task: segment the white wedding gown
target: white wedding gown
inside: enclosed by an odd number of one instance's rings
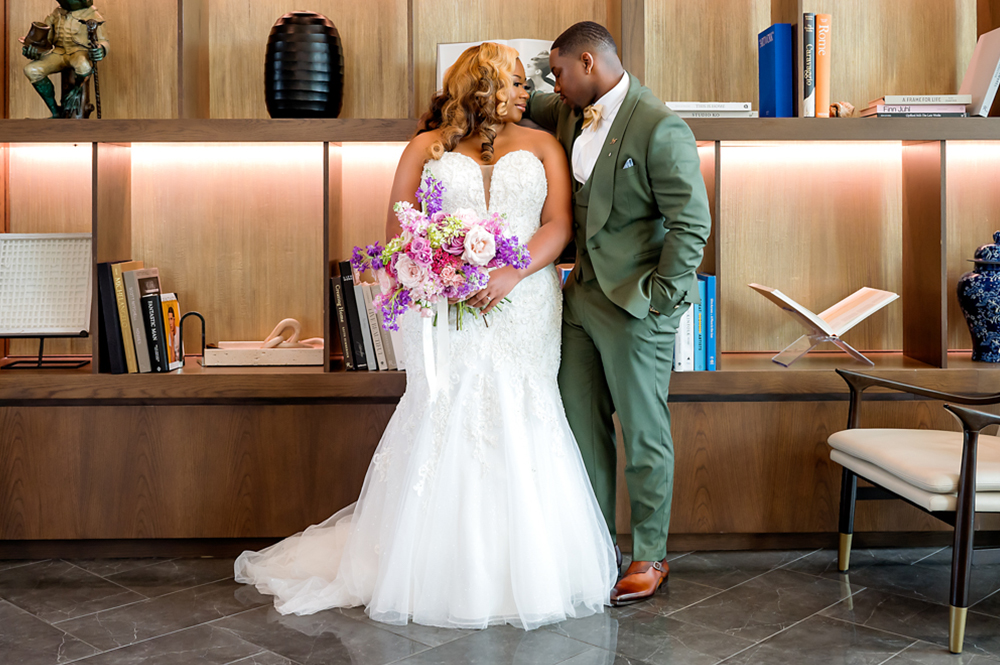
[[[617,575],[613,546],[564,412],[557,384],[561,334],[561,292],[555,267],[548,266],[519,283],[500,312],[490,313],[487,325],[466,315],[461,332],[455,329],[454,311],[450,320],[448,377],[433,400],[425,371],[422,317],[410,311],[400,319],[408,386],[374,454],[358,502],[323,522],[259,552],[244,552],[235,563],[236,579],[275,596],[275,608],[282,613],[308,614],[332,607],[365,605],[371,619],[394,624],[417,623],[441,627],[478,628],[506,622],[526,629],[603,611]],[[494,164],[488,210],[505,213],[513,232],[525,243],[537,231],[547,190],[544,166],[531,152],[517,151],[503,156]],[[488,212],[482,168],[468,156],[452,152],[426,166],[444,185],[444,210],[471,208],[484,216]]]

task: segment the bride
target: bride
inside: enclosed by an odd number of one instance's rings
[[[235,563],[236,579],[273,596],[280,613],[310,614],[327,608],[364,605],[370,618],[391,624],[417,623],[439,627],[480,628],[505,622],[525,629],[602,612],[617,577],[614,549],[564,412],[557,385],[561,334],[561,286],[553,264],[572,235],[570,176],[562,146],[547,134],[518,126],[528,100],[523,69],[511,47],[487,43],[466,50],[453,66],[397,166],[391,200],[414,202],[423,174],[429,173],[444,185],[443,208],[447,213],[470,207],[481,216],[503,212],[513,233],[526,242],[532,259],[528,269],[499,268],[491,273],[488,286],[468,300],[485,316],[464,319],[461,331],[451,322],[446,375],[435,395],[424,371],[422,319],[412,311],[399,319],[408,385],[374,455],[358,502],[323,522],[259,552],[244,552]],[[391,213],[386,229],[390,238],[401,230]]]

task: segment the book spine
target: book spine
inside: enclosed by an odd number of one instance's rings
[[[675,338],[675,357],[674,370],[680,372],[693,371],[694,366],[693,357],[694,335],[694,328],[693,307],[689,306],[687,310],[681,317],[678,325],[678,329]]]
[[[706,318],[706,370],[713,371],[717,370],[718,361],[717,356],[717,302],[716,279],[715,275],[704,275],[706,295],[705,303],[707,315]]]
[[[919,104],[897,105],[876,105],[872,107],[876,113],[961,113],[965,114],[966,110],[964,105],[953,104],[949,105],[939,104]]]
[[[112,273],[112,265],[108,263],[99,263],[97,267],[98,289],[98,304],[101,315],[99,332],[99,346],[100,350],[99,371],[115,374],[122,374],[128,371],[127,363],[121,336],[121,331]]]
[[[353,354],[348,325],[348,321],[344,299],[343,286],[342,278],[338,276],[331,278],[334,297],[334,321],[339,334],[345,366],[346,370],[353,371],[355,368]]]
[[[912,113],[878,113],[864,117],[908,118],[947,118],[968,117],[968,113],[931,113],[916,112]]]
[[[926,104],[959,104],[965,106],[972,104],[971,95],[929,95],[917,96],[895,95],[886,95],[880,100],[873,101],[870,105],[875,105],[879,103],[887,105]]]
[[[112,276],[121,336],[128,373],[138,373],[138,367],[127,302],[125,292],[121,265],[111,265]]]
[[[123,280],[126,291],[131,326],[136,354],[138,369],[140,373],[146,373],[151,371],[151,366],[148,346],[146,342],[145,325],[141,310],[138,281],[133,271],[123,273]]]
[[[759,111],[738,111],[734,112],[722,111],[682,111],[675,114],[682,118],[754,118],[759,117]]]
[[[406,360],[405,360],[403,340],[401,334],[397,331],[390,330],[389,333],[391,338],[395,356],[397,368],[400,371],[405,371]]]
[[[371,288],[373,299],[373,308],[375,312],[380,335],[382,340],[383,349],[385,353],[387,368],[389,370],[397,370],[397,364],[391,332],[385,328],[383,312],[379,307],[375,306],[374,301],[376,297],[381,296],[381,287],[377,284],[373,284]]]
[[[694,313],[694,371],[704,371],[706,368],[706,351],[704,305],[704,300],[700,303],[693,305]],[[699,291],[703,291],[703,282],[699,282]]]
[[[748,111],[752,110],[752,106],[750,102],[665,102],[666,106],[673,111]]]
[[[367,369],[372,370],[378,370],[379,368],[377,357],[375,355],[370,327],[367,316],[367,311],[362,286],[356,283],[353,287],[355,295],[356,310],[359,321],[360,333],[363,341],[365,356],[367,360]]]
[[[353,274],[350,262],[346,261],[340,263],[340,271],[343,284],[343,293],[349,329],[355,370],[368,370],[368,359],[365,353],[365,346],[362,334],[361,322],[358,312],[355,294]]]
[[[776,117],[777,106],[776,55],[776,35],[777,25],[773,25],[758,35],[758,59],[759,89],[758,110],[761,117]]]
[[[815,48],[816,44],[815,25],[815,13],[804,13],[803,18],[803,94],[804,98],[803,117],[815,117],[816,107],[815,84]]]
[[[162,319],[162,306],[159,294],[155,293],[141,297],[141,306],[146,328],[145,333],[153,372],[163,373],[169,371],[167,358]]]
[[[373,305],[371,285],[363,284],[361,287],[364,299],[367,321],[371,332],[372,342],[379,370],[384,371],[388,369],[383,343],[381,337],[380,328]]]
[[[830,97],[831,47],[831,30],[832,16],[828,14],[816,14],[815,18],[816,22],[816,69],[815,82],[816,98],[815,107],[816,117],[829,118]]]

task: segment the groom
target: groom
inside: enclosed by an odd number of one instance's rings
[[[649,598],[667,578],[666,544],[672,496],[674,456],[667,399],[677,325],[682,314],[697,298],[696,274],[711,227],[709,206],[694,137],[687,125],[622,67],[612,35],[600,24],[584,22],[571,26],[551,45],[550,64],[556,80],[555,94],[533,93],[528,106],[529,119],[555,133],[567,152],[574,180],[574,221],[577,261],[565,288],[562,358],[559,380],[565,408],[608,527],[615,536],[616,446],[612,413],[617,412],[622,426],[627,463],[625,473],[631,504],[633,561],[611,592],[612,605],[622,605]]]

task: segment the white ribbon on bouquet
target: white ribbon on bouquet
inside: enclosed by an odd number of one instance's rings
[[[436,315],[423,319],[422,339],[425,370],[432,402],[436,401],[441,389],[450,379],[449,360],[449,304],[447,298],[440,297],[436,305]]]

